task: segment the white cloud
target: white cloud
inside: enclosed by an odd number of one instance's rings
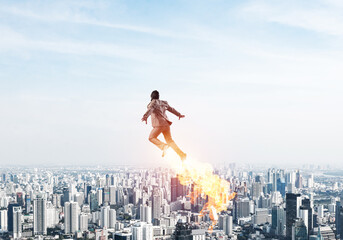
[[[308,6],[304,6],[300,1],[260,1],[256,2],[252,2],[246,5],[242,10],[247,15],[271,22],[273,22],[300,28],[320,33],[342,37],[343,35],[343,5],[337,1],[314,1],[308,2]]]

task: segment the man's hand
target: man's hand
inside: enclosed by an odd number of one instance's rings
[[[147,119],[143,118],[141,120],[147,124]]]
[[[179,121],[180,119],[185,117],[185,115],[180,115],[179,117]]]

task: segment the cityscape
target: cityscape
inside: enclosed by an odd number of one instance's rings
[[[174,170],[164,168],[148,169],[129,167],[113,167],[109,168],[95,167],[79,167],[23,168],[1,168],[0,215],[1,239],[107,239],[124,240],[191,239],[197,240],[214,239],[296,239],[300,240],[343,239],[343,212],[342,179],[340,170],[312,165],[304,166],[300,169],[256,168],[231,163],[217,168],[212,173],[228,181],[235,196],[229,203],[227,209],[217,213],[215,226],[211,228],[212,221],[207,211],[201,211],[208,200],[207,195],[191,196],[192,184],[182,185]]]

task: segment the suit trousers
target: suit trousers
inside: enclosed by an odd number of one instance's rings
[[[162,150],[164,150],[163,149],[165,145],[169,145],[180,157],[185,154],[181,151],[181,150],[176,144],[173,140],[171,135],[170,126],[168,125],[166,126],[162,126],[154,127],[151,132],[149,136],[149,141],[156,145],[156,146]],[[166,143],[165,143],[161,141],[157,138],[161,133],[163,134],[166,141]]]

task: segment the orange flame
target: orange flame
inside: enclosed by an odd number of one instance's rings
[[[224,179],[213,173],[213,169],[209,164],[201,163],[187,159],[183,164],[176,169],[180,183],[183,185],[188,185],[192,184],[193,186],[189,195],[193,204],[196,200],[199,196],[200,197],[207,200],[206,204],[205,204],[200,213],[202,215],[209,212],[209,216],[213,224],[209,228],[211,231],[216,224],[218,220],[218,214],[222,211],[227,210],[231,200],[235,197],[236,193],[231,191],[230,183]]]

